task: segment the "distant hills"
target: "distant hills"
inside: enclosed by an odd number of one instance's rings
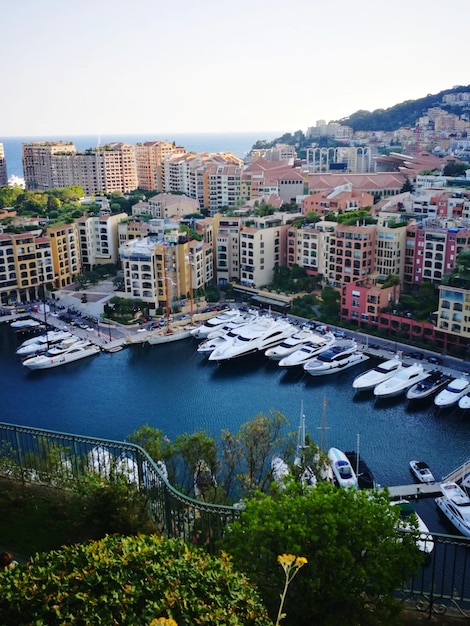
[[[409,100],[385,109],[378,109],[372,112],[364,110],[360,110],[347,117],[337,120],[341,124],[349,126],[356,131],[362,130],[367,131],[377,130],[386,131],[392,131],[402,127],[411,126],[415,126],[417,119],[425,114],[429,108],[438,107],[451,113],[459,115],[463,113],[470,113],[470,105],[465,107],[443,103],[443,98],[445,95],[461,93],[470,91],[470,85],[466,86],[459,86],[433,94],[429,94],[422,98],[415,100]]]
[[[467,114],[470,118],[470,104],[464,106],[442,103],[445,95],[470,92],[470,85],[465,86],[456,86],[451,89],[445,90],[435,94],[431,94],[416,100],[409,100],[385,109],[378,109],[374,111],[360,110],[344,118],[332,121],[351,127],[355,131],[393,131],[403,127],[414,127],[418,118],[426,114],[429,108],[438,107],[450,113],[458,115]],[[311,139],[307,139],[303,131],[299,130],[294,133],[287,133],[269,142],[260,139],[252,148],[269,148],[275,146],[278,142],[296,146],[297,152],[300,158],[305,158],[305,149],[311,146]],[[328,145],[335,145],[331,139],[320,138],[318,143],[324,143]]]

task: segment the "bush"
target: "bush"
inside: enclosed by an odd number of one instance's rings
[[[179,540],[150,535],[137,537],[109,536],[100,541],[67,547],[60,550],[36,555],[28,564],[15,566],[0,573],[0,612],[3,624],[21,626],[29,624],[46,624],[50,626],[69,624],[126,624],[131,626],[149,624],[159,618],[171,618],[180,626],[199,624],[222,624],[228,626],[265,626],[272,625],[256,591],[243,575],[236,572],[226,556],[214,557],[195,547],[189,547]]]

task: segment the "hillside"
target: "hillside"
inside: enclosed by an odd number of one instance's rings
[[[446,104],[442,102],[443,96],[450,94],[455,94],[470,91],[470,85],[466,86],[460,86],[450,89],[442,91],[437,94],[431,94],[419,99],[406,101],[386,109],[378,109],[372,112],[364,110],[357,111],[349,116],[336,121],[342,124],[352,127],[355,131],[360,130],[375,130],[392,131],[404,126],[415,126],[417,118],[425,114],[427,110],[432,107],[439,107],[447,111],[455,114],[470,113],[470,106],[464,107]]]
[[[399,128],[409,126],[414,127],[418,118],[426,114],[428,109],[432,107],[438,107],[457,115],[467,114],[470,118],[470,104],[463,106],[445,104],[441,101],[445,95],[470,92],[470,85],[466,86],[459,86],[433,94],[429,94],[422,98],[403,102],[386,109],[379,109],[372,111],[360,110],[344,118],[335,121],[344,125],[352,127],[354,131],[393,131]],[[254,144],[253,149],[271,148],[278,143],[283,143],[296,146],[297,152],[300,158],[305,158],[305,149],[311,146],[312,139],[307,139],[303,131],[299,130],[294,133],[287,133],[269,142],[260,140]],[[340,145],[331,138],[321,138],[320,143],[329,146]]]

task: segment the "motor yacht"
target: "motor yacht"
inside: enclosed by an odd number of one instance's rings
[[[409,366],[405,366],[392,377],[376,386],[373,393],[376,398],[388,398],[400,396],[406,392],[406,390],[415,384],[425,379],[428,375],[421,364],[414,364]]]
[[[470,537],[470,499],[464,490],[456,482],[444,482],[440,484],[440,488],[443,495],[435,499],[435,503],[442,512],[457,529],[465,536]]]
[[[470,409],[470,392],[467,392],[464,396],[459,399],[458,404],[459,408],[463,410],[466,410]]]
[[[397,354],[396,356],[357,376],[352,383],[353,389],[356,391],[365,391],[372,390],[374,387],[395,375],[403,366],[402,360]]]
[[[56,343],[67,339],[72,336],[70,332],[60,330],[56,331],[50,331],[43,335],[37,336],[22,343],[22,345],[16,350],[16,354],[22,357],[33,355],[47,350],[52,345]]]
[[[350,462],[344,452],[334,447],[333,447],[328,450],[328,456],[333,473],[335,481],[339,487],[348,488],[358,488],[358,483],[356,474],[352,467]]]
[[[321,353],[316,357],[307,361],[303,366],[305,371],[312,376],[318,376],[336,373],[357,365],[370,358],[362,352],[358,351],[356,342],[352,340],[345,340],[339,341]]]
[[[470,386],[470,380],[464,376],[459,378],[455,378],[441,391],[437,395],[434,399],[435,406],[439,408],[447,408],[453,406],[458,403],[461,398],[464,397],[469,390]]]
[[[54,368],[81,359],[98,354],[100,351],[100,347],[87,341],[79,341],[74,343],[62,352],[52,355],[50,350],[43,354],[32,357],[23,361],[23,365],[29,369],[33,370]]]
[[[421,483],[432,483],[436,481],[427,463],[423,461],[411,460],[409,463],[410,470],[415,478]]]
[[[40,322],[33,319],[19,319],[21,320],[12,321],[10,324],[11,328],[15,329],[16,330],[24,330],[37,328],[40,326]]]
[[[237,358],[260,351],[264,351],[268,348],[278,344],[295,332],[295,327],[288,322],[283,320],[279,321],[269,316],[259,318],[258,320],[242,327],[235,338],[231,341],[226,341],[213,351],[209,356],[209,360],[221,362]]]
[[[303,366],[308,361],[326,350],[335,344],[336,339],[332,333],[326,333],[324,336],[314,332],[312,336],[306,343],[296,350],[281,359],[278,364],[281,367],[289,368]]]
[[[392,501],[391,504],[399,507],[400,513],[400,520],[398,528],[407,531],[415,530],[416,525],[417,527],[417,531],[416,544],[420,551],[424,553],[429,554],[434,550],[434,539],[430,532],[428,527],[421,517],[413,508],[410,502],[404,498],[396,501]]]
[[[290,337],[277,346],[267,349],[265,355],[272,360],[278,361],[298,350],[310,340],[314,341],[320,336],[310,328],[304,327],[299,329]]]
[[[205,339],[211,332],[229,322],[237,319],[242,320],[244,314],[236,309],[230,309],[207,320],[196,328],[191,331],[191,335],[198,339]]]
[[[407,400],[412,401],[416,401],[424,400],[431,397],[439,392],[447,386],[452,379],[451,375],[446,374],[437,368],[436,370],[432,370],[426,378],[415,384],[407,390],[406,395]]]

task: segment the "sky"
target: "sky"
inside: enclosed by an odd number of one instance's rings
[[[0,137],[99,134],[281,131],[286,132],[305,131],[319,120],[338,120],[362,109],[372,111],[469,83],[468,40],[463,31],[470,21],[470,0],[454,0],[449,6],[439,0],[239,0],[235,2],[207,0],[0,0],[0,57],[3,61],[0,82]]]

